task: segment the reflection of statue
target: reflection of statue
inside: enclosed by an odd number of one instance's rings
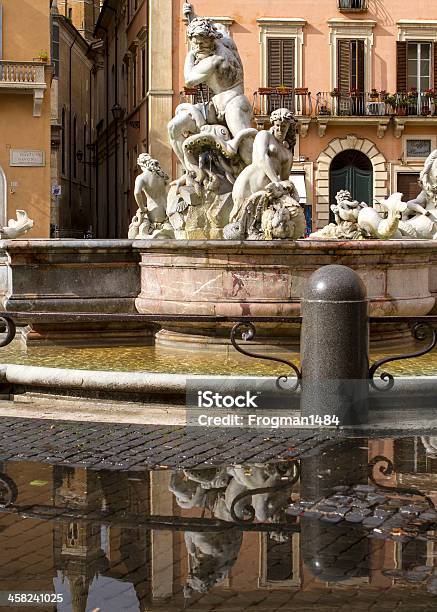
[[[399,226],[402,235],[406,237],[428,239],[437,239],[437,148],[428,157],[425,162],[424,167],[420,175],[419,183],[423,189],[415,199],[408,201],[407,205],[407,209]]]
[[[187,531],[184,536],[190,561],[187,585],[183,591],[188,598],[194,591],[204,593],[227,578],[238,557],[243,535],[241,531],[230,528],[235,521],[244,521],[247,507],[253,508],[253,517],[262,522],[275,523],[283,519],[285,508],[290,498],[290,487],[284,486],[287,482],[284,477],[291,475],[289,465],[282,464],[262,464],[176,471],[172,475],[170,489],[174,494],[178,505],[182,508],[188,509],[197,508],[209,511],[214,518],[223,521],[227,529],[208,532],[206,527],[200,532]],[[269,533],[274,540],[285,537],[279,530]],[[292,475],[296,475],[294,466]]]
[[[141,238],[156,237],[161,234],[172,235],[171,231],[171,227],[165,225],[166,215],[166,204],[168,176],[161,167],[158,161],[146,153],[139,154],[137,162],[143,173],[136,177],[134,194],[138,209],[136,214],[133,218],[130,226],[128,236],[130,239],[135,238]]]
[[[423,445],[424,445],[426,452],[427,456],[431,458],[436,459],[437,457],[437,436],[422,436],[421,439]]]

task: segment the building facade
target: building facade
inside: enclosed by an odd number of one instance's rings
[[[126,238],[130,220],[136,209],[133,194],[134,181],[138,173],[136,161],[139,153],[147,151],[149,139],[148,101],[149,83],[148,56],[148,14],[149,6],[147,0],[105,0],[95,30],[103,69],[96,72],[94,86],[96,93],[95,122],[96,130],[94,146],[95,151],[97,186],[97,219],[95,236],[101,238]]]
[[[95,224],[95,177],[92,144],[95,127],[93,119],[94,111],[94,91],[92,86],[94,78],[96,54],[92,46],[87,42],[71,20],[59,12],[59,3],[52,4],[52,41],[54,77],[52,81],[51,176],[51,236],[63,238],[81,238],[93,236]]]
[[[235,40],[244,63],[246,95],[252,100],[257,127],[267,126],[270,112],[283,105],[293,111],[299,123],[299,133],[293,170],[295,180],[303,200],[312,205],[313,229],[327,224],[331,214],[329,207],[339,189],[349,189],[357,199],[374,203],[397,189],[412,199],[419,191],[417,180],[425,158],[436,145],[437,123],[436,101],[437,79],[437,8],[423,0],[418,0],[413,6],[399,0],[388,0],[382,4],[367,0],[326,0],[319,2],[276,0],[267,4],[264,0],[242,0],[224,5],[216,0],[196,0],[192,3],[194,14],[210,17],[225,26]],[[183,64],[187,50],[186,25],[182,15],[182,2],[175,0],[151,1],[150,62],[151,79],[149,93],[150,125],[149,150],[168,170],[170,163],[169,148],[166,142],[166,125],[176,107],[184,97]],[[171,81],[168,64],[172,57]]]
[[[0,52],[0,98],[1,102],[0,131],[2,138],[0,149],[0,225],[15,217],[15,210],[24,209],[34,221],[34,228],[28,233],[29,238],[45,237],[49,236],[50,210],[50,126],[51,122],[50,89],[52,70],[50,63],[50,3],[46,0],[24,0],[18,3],[14,0],[3,0],[0,6],[1,33]]]

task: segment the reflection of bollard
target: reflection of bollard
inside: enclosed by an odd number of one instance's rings
[[[313,414],[316,418],[314,424],[327,424],[331,416],[338,417],[338,425],[355,425],[367,422],[368,368],[368,345],[369,339],[368,306],[365,287],[359,276],[349,267],[337,265],[329,265],[318,269],[310,278],[301,303],[302,319],[301,348],[302,372],[302,385],[301,414],[308,417]]]

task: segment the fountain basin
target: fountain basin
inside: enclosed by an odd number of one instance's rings
[[[135,313],[135,299],[140,290],[139,273],[139,253],[132,249],[132,240],[85,240],[35,239],[31,240],[0,240],[0,297],[3,310],[13,313],[19,311],[31,312],[35,311],[77,313]],[[130,322],[60,323],[33,321],[30,314],[29,321],[32,325],[21,329],[21,339],[26,343],[73,345],[153,344],[153,326]]]
[[[284,241],[228,241],[136,240],[132,247],[141,253],[141,291],[134,304],[140,313],[167,315],[175,314],[245,316],[299,316],[301,298],[308,278],[319,267],[330,264],[341,264],[353,268],[361,277],[366,286],[371,316],[421,316],[430,313],[434,307],[437,284],[437,262],[434,258],[437,250],[435,242],[422,240],[358,241],[312,240]],[[229,348],[229,324],[192,324],[171,322],[164,324],[156,339],[157,345],[184,348],[204,348],[217,350]],[[258,324],[259,334],[258,343],[268,346],[295,345],[299,339],[297,326],[278,324]],[[384,325],[384,330],[373,327],[370,341],[385,343],[396,342],[406,335],[404,327]]]

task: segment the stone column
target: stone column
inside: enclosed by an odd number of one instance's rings
[[[167,125],[173,114],[173,46],[172,42],[174,22],[173,15],[172,0],[153,0],[149,5],[149,44],[148,48],[149,58],[149,83],[148,100],[149,130],[148,139],[150,155],[159,160],[162,166],[168,174],[172,176],[172,150],[168,138]]]
[[[302,318],[301,347],[302,371],[302,395],[301,406],[302,416],[319,416],[322,420],[329,415],[338,417],[339,425],[355,425],[367,422],[368,366],[368,348],[369,338],[368,305],[365,286],[356,272],[346,266],[336,265],[329,265],[318,269],[311,275],[301,303]]]

